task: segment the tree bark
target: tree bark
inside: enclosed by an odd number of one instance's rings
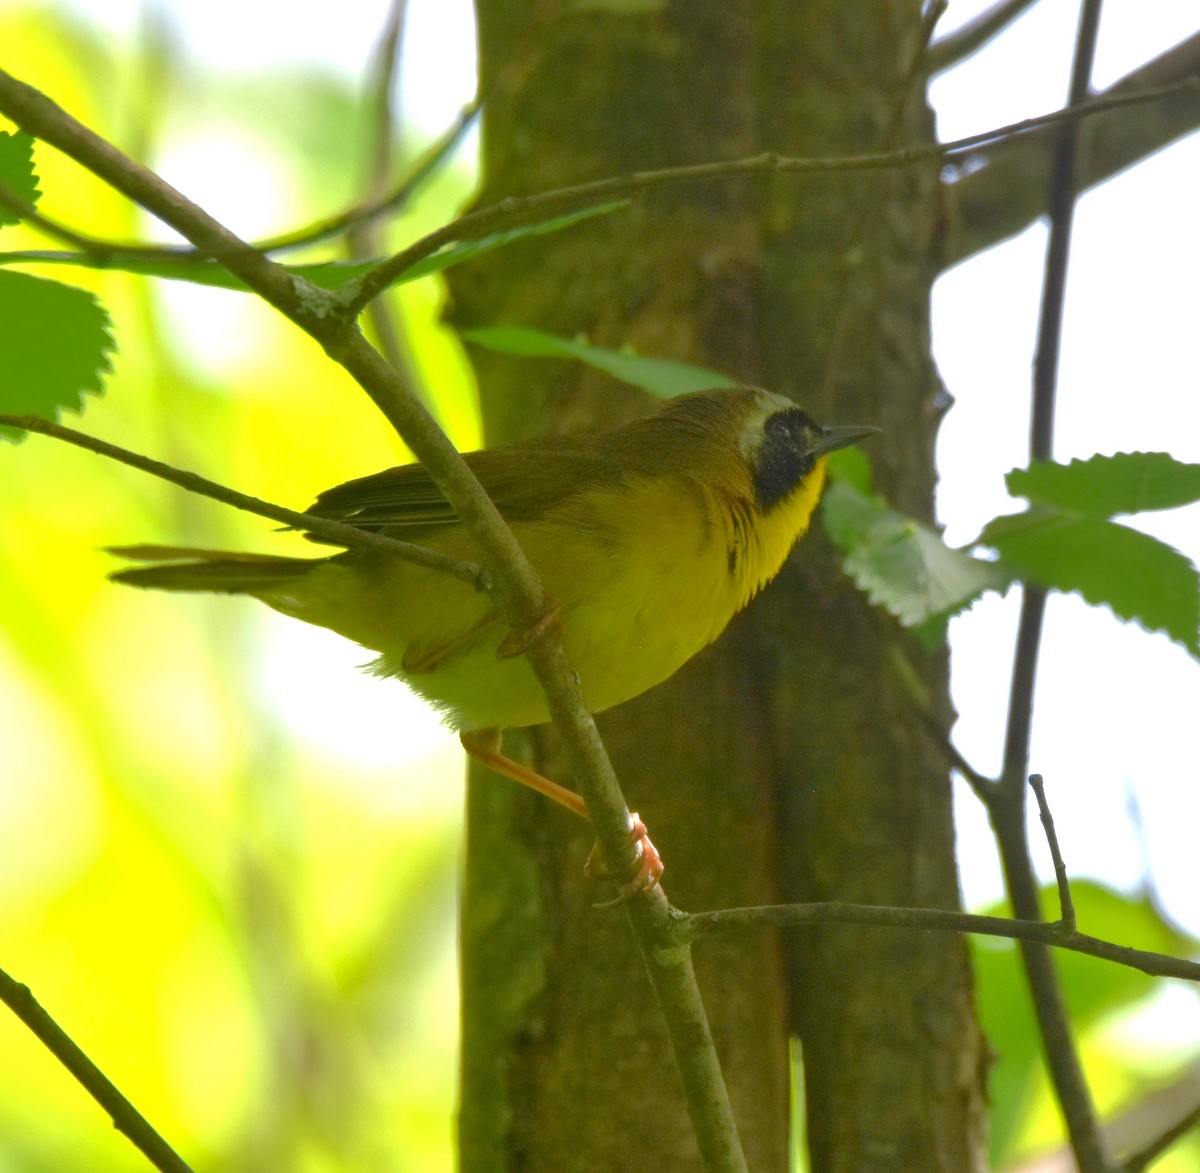
[[[949,724],[945,650],[930,654],[844,582],[828,544],[820,538],[801,544],[780,585],[754,613],[781,781],[781,839],[785,852],[785,898],[951,908],[958,903],[949,784],[943,759],[915,718],[922,709]],[[895,172],[824,177],[799,191],[778,181],[764,246],[763,303],[771,315],[763,340],[769,386],[807,401],[818,419],[877,423],[884,431],[869,448],[877,489],[899,509],[933,521],[934,435],[945,402],[930,354],[928,303],[938,264],[940,197],[937,165]],[[976,1026],[964,941],[834,927],[788,938],[795,1020],[803,1046],[810,1155],[813,1170],[965,1170],[981,1166],[984,1135],[982,1044]],[[764,148],[798,156],[877,151],[931,140],[916,5],[849,6],[826,0],[797,5],[775,0],[763,38],[764,56],[779,65],[763,103]]]
[[[760,601],[670,682],[599,719],[619,775],[667,861],[664,886],[677,906],[694,909],[818,897],[955,907],[957,900],[947,772],[920,732],[919,710],[948,716],[944,662],[869,609],[841,575],[823,537],[812,536]],[[928,348],[928,291],[937,266],[937,167],[890,176],[736,178],[653,193],[624,211],[503,250],[451,274],[456,324],[515,324],[702,363],[800,398],[822,421],[883,425],[871,452],[880,486],[903,509],[930,516],[939,391]],[[777,150],[830,153],[930,141],[920,66],[918,0],[879,0],[867,5],[750,0],[578,5],[559,0],[478,0],[484,113],[484,203],[611,174]],[[650,990],[620,911],[596,911],[581,872],[590,837],[570,816],[491,777],[473,777],[468,805],[468,850],[462,921],[464,1039],[460,1142],[464,1170],[698,1169],[699,1159]],[[700,944],[695,960],[751,1169],[788,1169],[789,1026],[799,1025],[807,1063],[808,1132],[815,1170],[970,1170],[982,1166],[983,1072],[964,943],[849,928],[793,937],[787,966],[777,934],[725,937]],[[653,407],[646,397],[579,367],[476,353],[490,443],[543,431],[606,426]],[[549,733],[507,739],[553,778],[563,776]]]

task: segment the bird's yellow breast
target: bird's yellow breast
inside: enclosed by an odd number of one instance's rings
[[[677,474],[636,478],[579,493],[539,519],[512,523],[514,533],[562,616],[564,648],[578,672],[589,708],[601,712],[662,682],[720,634],[733,616],[776,574],[794,543],[806,529],[825,481],[823,458],[792,494],[764,513],[755,503],[748,484],[728,486]],[[261,596],[282,611],[331,628],[382,654],[379,670],[402,677],[460,729],[524,726],[548,721],[544,697],[524,657],[499,659],[496,649],[507,632],[485,597],[458,581],[406,562],[374,559],[335,560],[318,566],[294,591]],[[423,543],[463,558],[475,556],[462,527],[447,525]]]

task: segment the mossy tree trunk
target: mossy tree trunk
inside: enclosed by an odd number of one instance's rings
[[[919,710],[948,718],[945,655],[928,653],[862,601],[818,534],[805,542],[772,588],[711,648],[665,685],[599,720],[631,805],[642,813],[668,865],[664,884],[675,905],[692,910],[807,898],[951,907],[958,901],[947,770],[920,729]],[[514,324],[706,364],[798,398],[823,422],[880,424],[885,433],[870,448],[880,488],[905,510],[931,515],[939,387],[929,354],[928,298],[936,265],[938,178],[936,168],[815,178],[745,177],[660,190],[621,211],[453,270],[453,321],[460,326]],[[485,106],[483,204],[616,173],[770,152],[827,155],[929,141],[932,132],[920,64],[920,5],[914,0],[581,4],[558,0],[477,0]],[[461,1150],[464,1170],[686,1170],[700,1166],[660,1020],[621,911],[595,909],[581,869],[591,840],[579,821],[493,777],[474,776],[469,800],[467,872],[463,906],[464,1020]],[[956,938],[839,927],[790,938],[764,932],[703,942],[695,960],[751,1169],[788,1168],[789,1034],[802,1037],[813,1170],[968,1171],[982,1166],[983,1072],[964,943]],[[589,369],[476,353],[490,443],[541,432],[609,425],[653,405]],[[563,776],[550,733],[508,740],[552,776]]]

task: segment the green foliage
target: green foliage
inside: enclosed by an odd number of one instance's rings
[[[24,274],[0,272],[0,351],[4,364],[4,376],[0,383],[0,413],[33,414],[54,420],[61,409],[82,410],[82,393],[103,391],[103,374],[111,369],[110,354],[114,346],[108,315],[92,293]],[[35,204],[40,195],[32,154],[34,139],[26,132],[11,134],[0,132],[0,184],[27,203]],[[20,441],[25,433],[0,426],[0,440]],[[21,217],[0,208],[0,226],[16,225]]]
[[[1200,575],[1189,559],[1165,543],[1110,519],[1113,514],[1173,508],[1200,500],[1200,466],[1183,464],[1162,453],[1134,453],[1095,457],[1065,465],[1041,462],[1029,470],[1013,470],[1005,480],[1011,490],[1027,496],[1033,504],[1025,513],[995,519],[986,526],[978,541],[997,550],[1003,562],[1021,577],[1055,590],[1078,592],[1091,604],[1108,606],[1120,618],[1136,621],[1151,631],[1162,631],[1194,655],[1200,656]]]
[[[846,482],[860,493],[866,496],[872,492],[873,479],[870,458],[857,445],[832,451],[826,458],[828,474],[832,480]]]
[[[33,414],[53,419],[61,409],[82,410],[84,392],[101,392],[104,373],[111,369],[110,354],[114,346],[108,315],[94,295],[86,291],[24,274],[0,272],[0,354],[4,354],[5,376],[0,382],[0,411],[9,414]],[[0,438],[17,440],[25,434],[10,428],[0,428]]]
[[[219,263],[198,258],[194,253],[183,251],[173,255],[169,250],[157,255],[122,254],[100,257],[79,252],[35,251],[0,253],[0,265],[27,263],[62,265],[87,268],[115,269],[135,275],[182,281],[205,286],[245,292],[249,288]],[[542,221],[492,233],[475,239],[453,242],[401,272],[392,280],[391,285],[407,283],[442,271],[496,249],[523,239],[565,229],[583,220],[623,207],[627,201],[611,201]],[[380,264],[379,260],[363,261],[332,261],[284,266],[288,272],[324,289],[337,290],[367,275]]]
[[[40,196],[32,155],[34,139],[27,132],[21,131],[16,133],[0,132],[0,187],[26,204],[35,205]],[[17,224],[22,217],[6,207],[0,205],[0,227]]]
[[[556,232],[591,218],[609,213],[627,206],[629,201],[623,199],[605,202],[534,223],[521,225],[492,233],[477,239],[455,242],[403,272],[396,280],[409,281],[441,271],[490,251],[527,238]]]
[[[111,369],[110,354],[114,346],[108,315],[94,296],[82,290],[19,273],[0,271],[0,353],[5,354],[6,378],[0,389],[0,413],[33,414],[54,419],[62,408],[82,410],[82,392],[102,392],[104,374]],[[188,254],[97,258],[83,253],[29,251],[0,254],[0,264],[30,262],[119,269],[136,275],[154,276],[231,289],[247,288],[234,276],[214,261],[198,261]],[[395,284],[416,280],[527,237],[556,231],[624,206],[626,201],[610,201],[550,219],[451,244],[399,274]],[[0,137],[0,180],[31,202],[38,196],[32,161],[32,138],[24,133]],[[370,272],[379,262],[328,262],[288,267],[289,271],[327,289],[338,289]],[[24,434],[12,428],[0,428],[0,439],[20,440]]]
[[[1003,568],[947,546],[933,530],[846,481],[836,481],[825,494],[822,516],[825,527],[844,555],[843,568],[874,604],[881,606],[932,643],[943,638],[947,619],[967,607],[987,589],[1005,590],[1011,578]]]
[[[1182,463],[1165,453],[1120,453],[1112,456],[1096,455],[1085,461],[1074,460],[1067,465],[1038,461],[1028,469],[1013,469],[1006,477],[1006,485],[1012,495],[1025,497],[1035,504],[1046,505],[1094,518],[1110,518],[1115,515],[1174,508],[1200,501],[1200,465]]]
[[[677,361],[637,355],[630,351],[599,348],[583,342],[561,338],[538,330],[515,327],[493,327],[466,331],[463,336],[469,341],[497,352],[530,357],[577,359],[622,381],[643,389],[660,398],[666,399],[694,391],[736,385],[737,380],[702,367]]]
[[[994,563],[948,547],[932,529],[894,510],[870,493],[869,467],[862,453],[843,453],[830,470],[837,479],[825,496],[823,518],[830,535],[843,552],[845,569],[868,597],[930,642],[943,638],[946,621],[988,590],[1005,590],[1014,578],[1082,596],[1091,604],[1107,606],[1119,617],[1165,634],[1200,657],[1200,573],[1185,556],[1161,541],[1109,519],[1113,514],[1173,508],[1200,501],[1200,466],[1180,463],[1167,455],[1138,453],[1095,457],[1065,465],[1044,462],[1007,474],[1008,489],[1031,499],[1029,511],[991,520],[973,545],[989,547],[1000,556]]]
[[[989,938],[970,939],[977,980],[977,999],[982,1025],[996,1057],[988,1077],[992,1106],[990,1125],[993,1162],[996,1168],[1011,1166],[1023,1126],[1032,1109],[1044,1062],[1036,1022],[1016,943]],[[1165,920],[1147,896],[1125,896],[1095,882],[1076,881],[1071,888],[1080,930],[1124,945],[1179,956],[1193,955],[1200,944]],[[1056,951],[1055,960],[1072,1021],[1081,1036],[1097,1028],[1107,1018],[1138,1005],[1161,988],[1163,981],[1131,968],[1066,951]],[[1043,906],[1056,908],[1057,895],[1053,886],[1043,889]],[[1006,906],[979,910],[991,915],[1008,915]]]
[[[1004,562],[1023,578],[1053,589],[1077,592],[1091,604],[1108,606],[1119,618],[1137,621],[1150,631],[1162,631],[1194,655],[1200,655],[1200,578],[1194,565],[1183,555],[1159,540],[1115,522],[1085,517],[1037,505],[1025,513],[993,520],[985,529],[979,541],[997,550]]]

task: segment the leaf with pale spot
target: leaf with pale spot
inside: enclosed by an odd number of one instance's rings
[[[967,608],[986,590],[1006,590],[1012,577],[994,562],[986,561],[947,546],[936,531],[891,508],[878,498],[863,493],[846,481],[833,483],[825,494],[822,517],[826,529],[843,553],[843,568],[871,601],[887,610],[907,626],[917,629],[923,640],[932,644],[943,638],[947,619]]]

